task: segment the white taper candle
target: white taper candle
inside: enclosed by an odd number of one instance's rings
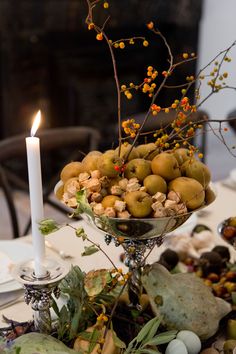
[[[31,218],[32,228],[32,236],[34,255],[34,262],[35,276],[38,278],[44,277],[46,274],[46,270],[43,264],[45,256],[45,244],[44,237],[39,230],[39,223],[44,217],[43,198],[42,179],[41,168],[40,145],[40,139],[34,136],[37,130],[40,123],[41,117],[41,112],[39,111],[36,116],[31,131],[31,137],[27,137],[26,140],[27,160],[28,168],[29,190],[30,194]]]

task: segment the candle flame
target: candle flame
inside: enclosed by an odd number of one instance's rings
[[[35,136],[36,132],[37,131],[41,121],[41,111],[39,110],[36,115],[34,119],[34,120],[31,130],[31,137]]]

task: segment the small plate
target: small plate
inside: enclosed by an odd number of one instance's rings
[[[29,244],[19,241],[8,241],[2,240],[4,241],[0,241],[0,248],[1,252],[7,255],[11,260],[13,264],[19,263],[22,262],[29,260],[33,258],[33,246]],[[3,293],[20,289],[23,286],[15,280],[13,279],[7,282],[0,284],[0,293]]]

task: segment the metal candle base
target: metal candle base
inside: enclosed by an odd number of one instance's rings
[[[41,278],[37,278],[34,273],[34,264],[33,260],[28,261],[20,264],[15,267],[13,274],[14,277],[18,282],[22,283],[25,289],[25,296],[24,296],[26,304],[31,304],[31,308],[33,309],[34,313],[34,322],[35,330],[44,333],[50,333],[52,328],[51,323],[50,307],[52,306],[53,300],[52,296],[59,297],[60,293],[58,286],[59,282],[65,277],[69,270],[69,266],[65,263],[54,259],[45,259],[44,265],[47,270],[47,274]]]

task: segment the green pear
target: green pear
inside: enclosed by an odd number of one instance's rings
[[[202,184],[205,189],[209,184],[211,180],[211,174],[209,169],[205,164],[198,160],[194,159],[189,159],[183,163],[181,167],[181,171],[182,175],[195,179]]]
[[[167,152],[163,152],[154,157],[154,158],[151,162],[151,167],[153,174],[159,175],[165,179],[167,181],[169,181],[176,178],[181,176],[179,165],[176,158],[175,158],[173,154]]]
[[[236,320],[232,319],[229,319],[227,323],[227,337],[228,339],[232,339],[236,340]]]
[[[149,175],[144,179],[143,184],[146,188],[147,192],[151,195],[153,195],[159,192],[166,194],[167,190],[167,185],[166,181],[160,176],[151,174],[153,175]]]
[[[82,163],[84,172],[86,172],[90,173],[92,171],[97,170],[98,158],[103,154],[99,151],[95,151],[95,150],[90,152],[83,158]]]
[[[170,182],[168,186],[169,190],[180,194],[181,201],[186,204],[186,205],[189,210],[193,210],[198,208],[204,204],[205,194],[205,192],[203,186],[196,180],[192,178],[186,177],[178,177]]]
[[[125,168],[125,172],[124,174],[126,178],[130,179],[136,177],[141,182],[143,181],[145,177],[146,177],[152,173],[151,168],[151,162],[142,158],[136,158],[138,159],[134,159],[128,162]]]
[[[121,158],[117,156],[114,150],[110,150],[108,151],[107,151],[100,156],[98,157],[97,164],[97,168],[101,173],[104,177],[105,176],[113,178],[119,175],[120,174],[120,170],[119,169],[122,165],[123,162]]]
[[[122,144],[120,149],[120,153],[119,157],[120,157],[125,161],[129,161],[131,160],[139,157],[139,153],[136,151],[136,147],[133,147],[133,149],[131,144]],[[115,150],[116,153],[119,154],[119,148],[118,146]],[[132,147],[132,151],[131,149]],[[127,157],[128,155],[128,159]]]
[[[159,149],[157,147],[155,143],[150,143],[146,144],[137,145],[136,150],[139,154],[139,157],[142,158],[149,160],[151,160],[159,153]]]
[[[77,161],[73,161],[64,166],[64,167],[61,172],[60,177],[60,178],[64,183],[69,179],[74,177],[78,177],[81,172],[83,172],[83,165],[82,163]]]
[[[190,150],[186,148],[179,148],[175,150],[174,151],[173,153],[178,162],[180,166],[186,161],[191,158]]]
[[[232,340],[227,340],[224,342],[223,351],[224,349],[224,354],[233,354],[234,350],[236,347],[236,340],[230,339]]]
[[[104,197],[101,203],[102,203],[102,205],[104,208],[105,209],[108,207],[114,207],[114,205],[117,200],[121,200],[122,199],[115,195],[108,195]]]
[[[145,192],[141,191],[132,191],[134,192],[129,192],[126,194],[124,199],[126,203],[127,207],[128,210],[131,215],[136,218],[144,218],[150,215],[152,211],[152,206],[151,208],[152,203],[152,199],[150,195]]]

